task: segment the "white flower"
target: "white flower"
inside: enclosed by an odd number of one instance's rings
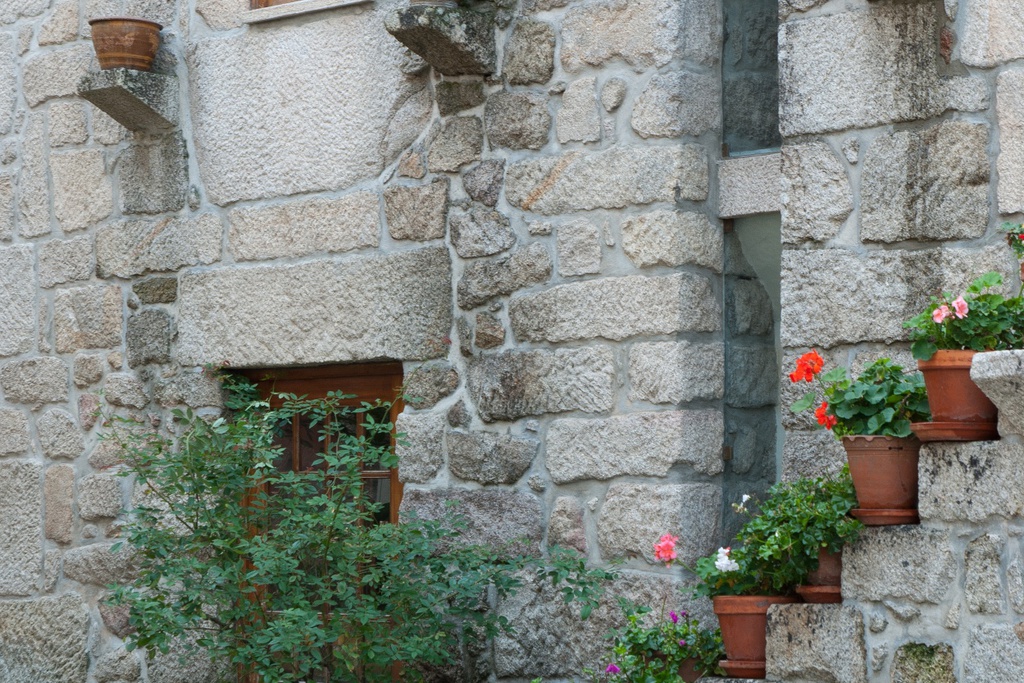
[[[715,563],[716,569],[722,572],[727,572],[739,570],[739,565],[729,557],[730,548],[722,548],[720,547],[717,552],[717,557]]]
[[[741,505],[743,505],[751,499],[751,496],[747,494],[744,494],[741,501]]]

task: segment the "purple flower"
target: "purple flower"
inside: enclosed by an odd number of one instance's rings
[[[684,619],[688,617],[688,612],[685,610],[681,610],[680,615]]]
[[[685,647],[687,646],[687,642],[684,640],[680,640],[679,643],[680,647]]]
[[[678,623],[679,617],[676,612],[672,611],[670,611],[670,618],[673,623]]]
[[[615,665],[614,663],[610,663],[606,669],[606,673],[613,674],[617,674],[621,672],[620,668]]]

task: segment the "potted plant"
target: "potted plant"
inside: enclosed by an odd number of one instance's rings
[[[93,44],[101,69],[127,68],[142,71],[150,71],[160,44],[160,32],[163,27],[158,23],[145,19],[133,17],[103,17],[89,20]]]
[[[651,609],[620,598],[619,603],[627,619],[626,625],[613,634],[612,659],[605,670],[609,680],[618,683],[676,683],[679,679],[691,683],[707,674],[723,674],[718,664],[724,653],[720,630],[705,628],[685,611],[664,613],[651,625],[650,618]]]
[[[976,352],[1020,348],[1024,342],[1024,309],[1020,296],[1008,299],[991,290],[1003,284],[1003,277],[997,272],[988,272],[972,282],[965,292],[955,298],[949,293],[932,297],[926,309],[906,322],[912,342],[911,350],[924,377],[933,421],[914,425],[914,431],[922,441],[951,440],[960,441],[998,439],[996,407],[970,378],[970,368]]]
[[[1002,226],[1002,230],[1007,233],[1007,242],[1020,264],[1020,277],[1022,281],[1022,285],[1021,290],[1018,295],[1024,294],[1024,224],[1019,223],[1015,224],[1006,221]]]
[[[839,367],[821,375],[824,360],[813,350],[798,359],[796,369],[789,377],[792,382],[817,382],[825,400],[814,410],[817,421],[841,440],[845,449],[859,506],[850,513],[868,525],[917,523],[917,466],[920,441],[912,435],[911,424],[929,419],[928,405],[923,380],[919,373],[908,374],[886,357],[872,362],[854,381],[849,378],[845,368]],[[817,392],[810,391],[790,407],[793,412],[808,411],[817,401]]]

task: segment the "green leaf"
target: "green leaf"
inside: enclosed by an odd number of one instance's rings
[[[790,410],[795,413],[798,413],[806,410],[812,406],[816,401],[816,396],[814,392],[808,392],[801,398],[796,401],[790,406]]]

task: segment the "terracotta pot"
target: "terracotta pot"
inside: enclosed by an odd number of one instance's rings
[[[790,604],[798,601],[796,597],[768,596],[717,596],[713,598],[713,610],[718,617],[727,658],[719,663],[729,676],[740,678],[764,678],[766,674],[766,634],[767,612],[769,607],[776,604]]]
[[[851,511],[851,515],[868,525],[914,524],[919,521],[917,513],[919,440],[915,438],[900,438],[885,436],[858,436],[844,436],[842,442],[846,452],[859,507]]]
[[[687,683],[694,683],[702,677],[704,672],[700,665],[700,661],[696,658],[686,658],[681,664],[677,672],[680,678]]]
[[[95,18],[89,21],[95,51],[102,69],[127,68],[143,71],[149,71],[159,46],[161,25],[145,19],[121,17]]]
[[[830,552],[825,549],[819,549],[818,558],[818,568],[808,574],[808,585],[801,585],[796,588],[797,592],[805,602],[819,604],[836,604],[842,602],[841,589],[842,552]]]
[[[930,361],[918,361],[918,367],[924,377],[933,423],[956,422],[972,422],[997,423],[997,408],[970,378],[970,369],[975,351],[951,350],[938,350]]]

